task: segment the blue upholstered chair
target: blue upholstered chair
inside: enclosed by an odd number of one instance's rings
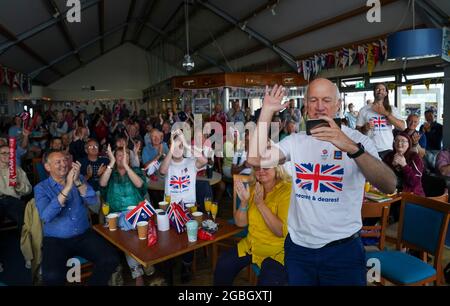
[[[382,283],[386,280],[397,285],[424,285],[431,282],[439,285],[443,283],[442,254],[449,221],[450,205],[443,202],[410,194],[404,194],[401,205],[400,220],[398,229],[397,250],[373,252],[368,252],[366,255],[367,259],[372,258],[378,259],[380,263]],[[434,256],[434,261],[433,265],[426,263],[426,256],[422,256],[425,261],[401,251],[404,248],[420,251],[422,255],[427,253]]]

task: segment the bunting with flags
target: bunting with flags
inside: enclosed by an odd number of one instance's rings
[[[31,82],[31,78],[25,74],[21,73],[0,65],[0,85],[6,85],[11,91],[15,89],[19,89],[23,94],[30,94],[32,89]]]
[[[305,80],[308,81],[325,69],[334,69],[339,67],[343,69],[358,64],[362,67],[367,67],[370,75],[372,73],[375,66],[379,63],[383,63],[387,58],[387,39],[381,39],[374,42],[366,44],[354,45],[348,48],[344,48],[324,53],[318,53],[302,60],[297,60],[297,72],[304,77]]]

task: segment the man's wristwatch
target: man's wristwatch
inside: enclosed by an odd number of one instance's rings
[[[78,188],[84,184],[81,182],[78,184],[74,182],[76,187]]]
[[[358,157],[364,153],[365,153],[365,149],[363,145],[360,143],[357,144],[357,145],[359,149],[358,150],[358,151],[352,154],[347,152],[348,157],[354,159]]]

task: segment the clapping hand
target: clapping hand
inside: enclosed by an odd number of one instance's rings
[[[389,114],[389,113],[386,109],[382,103],[374,103],[372,106],[372,110],[377,113],[384,116],[388,116]]]
[[[255,186],[255,190],[254,201],[257,206],[264,205],[264,190],[262,186],[258,181]]]
[[[112,151],[110,144],[108,144],[107,150],[107,154],[108,158],[110,161],[110,163],[114,164],[115,162],[115,157]]]
[[[237,179],[235,183],[235,185],[236,191],[240,199],[242,204],[246,205],[248,202],[250,197],[249,186],[244,186],[242,180]]]
[[[397,166],[403,167],[407,165],[406,160],[404,156],[400,154],[395,154],[394,157],[392,164],[393,166]]]

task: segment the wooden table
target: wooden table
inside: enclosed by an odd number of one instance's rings
[[[156,175],[157,179],[158,180],[154,181],[151,179],[149,179],[148,184],[148,189],[151,190],[160,191],[164,191],[165,187],[165,178],[160,176],[161,175]],[[208,181],[211,186],[212,186],[218,183],[222,180],[222,175],[218,172],[214,171],[211,179],[209,179],[205,176],[199,176],[197,175],[196,179],[199,180]]]
[[[137,231],[123,231],[119,229],[115,231],[111,231],[100,224],[94,225],[93,229],[111,243],[125,253],[133,258],[145,267],[159,263],[209,245],[213,246],[212,263],[214,268],[217,258],[217,247],[216,243],[222,240],[230,237],[244,230],[224,220],[217,218],[219,225],[219,230],[215,234],[215,239],[211,241],[197,240],[197,242],[188,242],[187,234],[186,232],[179,234],[172,228],[168,231],[162,232],[158,231],[158,242],[154,245],[150,247],[147,246],[147,241],[139,240],[138,238]]]

